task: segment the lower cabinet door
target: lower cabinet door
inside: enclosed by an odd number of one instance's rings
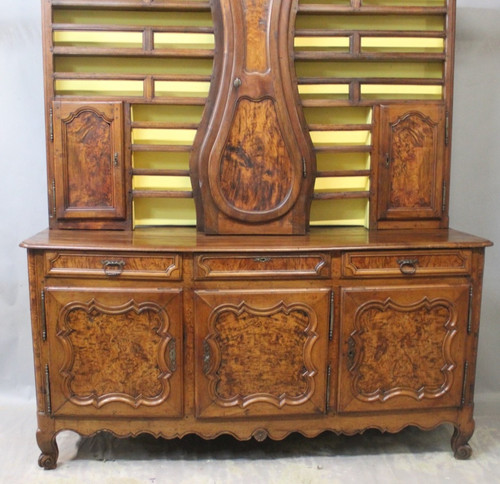
[[[339,397],[339,412],[352,412],[445,407],[460,407],[464,382],[465,360],[465,340],[467,333],[469,294],[469,284],[448,286],[438,285],[399,287],[347,288],[342,290],[341,325],[341,349]]]
[[[195,292],[196,380],[196,407],[197,417],[237,417],[300,414],[320,414],[326,411],[326,376],[330,290],[230,290],[220,291],[200,290]]]
[[[56,416],[180,416],[182,412],[182,326],[182,294],[180,290],[160,289],[156,290],[79,288],[75,289],[47,288],[45,292],[45,315],[47,323],[47,336],[50,347],[50,361],[45,370],[50,393],[47,402],[49,413]]]

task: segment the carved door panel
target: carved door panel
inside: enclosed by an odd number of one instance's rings
[[[298,0],[222,0],[211,4],[216,28],[216,52],[225,53],[215,58],[214,77],[202,122],[198,131],[191,159],[191,176],[197,206],[198,228],[210,233],[303,233],[307,230],[314,178],[315,156],[300,104],[292,61],[293,29]]]
[[[77,289],[51,288],[45,290],[46,333],[50,348],[50,361],[46,369],[50,390],[50,397],[46,404],[51,406],[49,414],[57,416],[182,416],[182,295],[180,290],[165,289],[149,290],[81,288]]]
[[[340,365],[339,412],[421,408],[459,407],[461,403],[464,375],[464,360],[469,298],[469,286],[464,284],[450,286],[436,285],[411,287],[359,288],[347,288],[342,290],[341,325],[341,360]]]
[[[54,215],[58,221],[77,226],[89,227],[93,219],[96,228],[110,222],[124,219],[126,215],[124,179],[124,168],[122,130],[122,103],[101,103],[83,104],[71,102],[55,102],[53,123],[54,135],[54,176],[53,191]]]
[[[195,292],[196,349],[196,409],[198,417],[235,417],[298,414],[320,414],[326,411],[326,377],[330,290],[270,291],[199,291]]]
[[[445,110],[443,105],[389,105],[380,107],[379,128],[379,139],[375,141],[374,153],[379,156],[378,167],[378,196],[377,221],[438,220],[443,216],[443,204],[445,156]]]

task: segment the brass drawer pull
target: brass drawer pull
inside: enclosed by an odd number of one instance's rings
[[[117,261],[118,260],[102,260],[103,270],[104,268],[104,273],[108,276],[115,277],[121,275],[124,269],[125,265],[125,261],[121,260]]]
[[[253,260],[256,262],[266,263],[271,261],[271,258],[269,257],[255,257]]]
[[[407,275],[412,275],[416,273],[418,264],[418,259],[401,259],[396,262],[399,264],[399,267],[402,274]]]

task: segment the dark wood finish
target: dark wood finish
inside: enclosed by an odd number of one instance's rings
[[[115,221],[124,221],[126,214],[124,186],[124,164],[122,107],[121,103],[100,103],[84,104],[58,101],[54,103],[53,113],[54,133],[54,159],[53,210],[60,227],[113,228],[117,226]],[[119,227],[123,226],[123,222],[118,222]]]
[[[297,0],[242,0],[238,2],[223,0],[212,4],[214,20],[220,28],[216,35],[216,50],[226,54],[215,59],[213,80],[204,116],[197,134],[191,159],[192,184],[197,207],[198,228],[208,233],[286,233],[290,234],[305,233],[307,229],[315,168],[315,157],[300,108],[290,51]]]
[[[445,141],[445,111],[443,106],[409,105],[380,106],[378,124],[379,132],[377,142],[374,148],[374,165],[378,171],[377,182],[377,195],[376,202],[378,227],[382,228],[389,223],[399,222],[403,224],[410,222],[424,220],[436,226],[440,226],[444,208],[445,181],[444,177]]]
[[[488,240],[448,229],[448,212],[454,56],[455,0],[443,6],[366,6],[359,0],[338,4],[304,4],[296,0],[145,1],[141,0],[43,0],[43,29],[49,211],[50,228],[21,243],[27,249],[38,419],[39,465],[47,470],[57,467],[57,432],[70,429],[86,437],[107,429],[121,438],[145,433],[174,439],[193,432],[209,440],[225,432],[239,439],[282,439],[294,431],[313,438],[325,430],[352,435],[373,428],[394,433],[410,425],[428,430],[449,422],[456,428],[450,443],[457,459],[467,459],[472,452],[468,442],[474,431],[473,407],[484,257]],[[133,231],[135,200],[148,197],[153,212],[164,198],[195,198],[198,228],[146,228]],[[349,211],[351,203],[369,205],[370,228],[308,228],[312,201]],[[180,43],[156,42],[159,34],[215,35],[215,46]],[[344,47],[299,46],[302,38],[342,39]],[[393,41],[374,48],[367,47],[366,40],[425,39],[408,49]],[[163,178],[190,177],[193,190],[161,184]],[[164,136],[162,130],[197,130],[195,139]],[[137,130],[160,130],[158,137],[136,136]],[[150,176],[159,184],[153,188],[134,181]],[[120,33],[132,36],[123,43],[106,40]],[[157,83],[180,83],[171,91]],[[89,41],[88,33],[102,36],[96,43]],[[373,16],[374,28],[367,28],[367,16]],[[92,91],[92,81],[105,86]],[[424,47],[435,38],[437,47]],[[316,155],[322,168],[316,173]]]
[[[39,416],[41,465],[54,468],[57,457],[54,435],[67,427],[87,436],[105,428],[122,437],[147,432],[170,438],[193,432],[210,439],[224,431],[240,439],[271,437],[278,440],[297,430],[311,437],[325,430],[352,434],[373,426],[392,433],[412,424],[427,430],[446,422],[456,425],[453,448],[459,459],[471,454],[467,443],[473,431],[472,404],[484,248],[491,244],[483,239],[447,229],[420,231],[399,230],[370,231],[361,228],[345,229],[312,229],[308,236],[213,236],[200,234],[194,229],[154,229],[131,232],[101,231],[68,231],[47,230],[22,244],[28,247]],[[111,376],[101,381],[88,348],[95,342]],[[401,273],[400,257],[419,258],[416,275]],[[181,264],[181,270],[173,269],[172,278],[157,273],[161,259],[166,265]],[[94,372],[98,390],[91,393],[83,376]],[[101,259],[115,261],[110,274],[96,267]],[[136,384],[143,381],[149,385],[139,398]],[[118,347],[123,349],[127,364],[120,355],[113,356]],[[121,273],[119,260],[127,261]],[[260,266],[271,263],[268,273]],[[400,362],[395,373],[393,361]]]

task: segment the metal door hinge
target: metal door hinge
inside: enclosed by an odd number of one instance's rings
[[[53,110],[51,107],[49,110],[49,136],[51,141],[54,141],[54,131],[53,114]]]
[[[303,177],[304,179],[307,178],[307,169],[305,157],[302,157],[302,163]]]
[[[56,203],[56,183],[54,178],[52,181],[51,187],[52,193],[52,216],[55,217],[56,217],[57,212]]]
[[[169,341],[168,345],[169,365],[169,366],[172,373],[177,371],[177,355],[176,340],[177,339],[173,338]]]
[[[330,405],[331,385],[331,365],[329,364],[327,368],[327,373],[326,392],[326,412],[328,413]]]
[[[447,203],[446,201],[447,197],[447,186],[446,182],[443,182],[442,199],[442,211],[444,215],[444,213],[446,209]]]
[[[450,129],[449,131],[450,121],[450,117],[448,112],[446,113],[445,122],[445,145],[448,146],[449,144],[449,135]]]
[[[463,386],[462,390],[461,405],[462,407],[465,406],[466,400],[466,389],[468,381],[468,378],[469,362],[465,360],[464,367]]]
[[[330,310],[329,331],[329,341],[333,341],[334,318],[335,295],[334,291],[331,291],[330,298]]]
[[[49,366],[47,363],[45,366],[45,387],[46,413],[49,415],[53,414],[52,413],[51,399],[50,388],[50,377]]]
[[[41,315],[42,335],[42,339],[44,343],[47,339],[47,330],[46,319],[45,298],[45,293],[43,289],[41,292]]]
[[[469,292],[469,305],[468,316],[467,333],[471,335],[472,327],[472,319],[473,301],[473,297],[474,293],[473,288],[471,285]]]

